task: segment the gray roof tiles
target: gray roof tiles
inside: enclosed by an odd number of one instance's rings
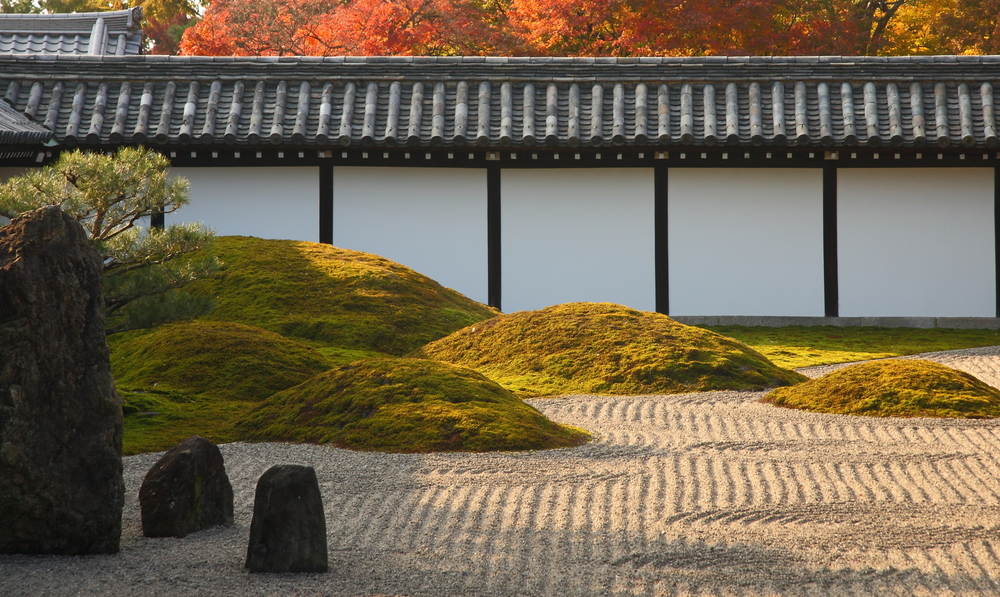
[[[32,145],[43,144],[53,137],[52,131],[30,120],[25,116],[11,107],[4,101],[0,100],[0,145]]]
[[[102,12],[55,14],[12,14],[0,13],[0,54],[96,55],[136,55],[141,53],[142,31],[138,28],[142,17],[141,6],[125,10]]]
[[[995,146],[998,142],[994,88],[1000,73],[1000,57],[849,57],[563,58],[446,57],[111,57],[37,56],[0,56],[0,90],[19,111],[51,128],[59,142],[105,145],[133,142],[181,145],[191,143],[393,146],[397,145],[566,146],[760,145],[833,147],[858,144],[873,146]]]

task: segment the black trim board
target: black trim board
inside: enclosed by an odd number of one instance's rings
[[[1000,155],[995,149],[955,147],[873,147],[859,146],[832,151],[806,147],[720,145],[709,147],[695,147],[671,144],[640,149],[608,146],[571,148],[542,146],[530,148],[405,146],[397,148],[290,146],[256,145],[165,145],[151,144],[145,145],[165,155],[177,167],[213,167],[310,166],[325,165],[479,168],[500,164],[505,168],[588,168],[649,167],[665,163],[672,167],[744,167],[812,168],[831,166],[856,168],[995,167]],[[58,146],[28,153],[0,152],[0,166],[43,166],[57,159],[60,152],[81,149],[85,151],[106,151],[113,148],[83,146],[77,147]],[[114,148],[134,145],[122,144]]]
[[[333,206],[334,186],[333,164],[324,164],[319,167],[319,204],[318,208],[319,228],[318,232],[319,236],[319,242],[326,244],[333,244]]]
[[[837,185],[837,167],[824,167],[823,172],[822,192],[823,196],[823,242],[824,264],[824,289],[825,317],[839,317],[839,286],[837,200],[838,196]]]
[[[658,313],[669,315],[669,261],[668,238],[668,181],[669,171],[666,164],[657,164],[654,170],[654,257],[655,279],[655,308]]]
[[[487,167],[487,246],[488,254],[487,258],[488,278],[488,305],[501,311],[502,297],[501,228],[501,169],[499,164],[492,164]]]
[[[994,222],[995,266],[996,309],[996,316],[1000,318],[1000,166],[994,169]]]

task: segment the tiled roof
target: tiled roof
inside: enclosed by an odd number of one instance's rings
[[[395,145],[570,146],[759,145],[798,146],[894,145],[993,146],[998,143],[994,89],[1000,75],[1000,56],[965,56],[866,58],[827,57],[589,58],[523,58],[289,57],[275,58],[27,56],[0,56],[0,92],[20,111],[54,131],[58,142],[104,145],[121,143],[184,144],[194,143],[391,146]]]
[[[0,145],[29,145],[42,144],[52,138],[52,131],[31,121],[22,114],[13,109],[5,101],[0,101]]]
[[[55,14],[0,14],[0,54],[62,54],[91,55],[136,55],[141,53],[142,35],[139,25],[142,18],[141,6],[130,9],[106,12]]]

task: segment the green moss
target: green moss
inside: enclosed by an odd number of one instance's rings
[[[255,403],[225,400],[189,395],[181,392],[156,390],[139,392],[119,390],[120,395],[126,402],[123,408],[124,420],[123,454],[128,455],[167,450],[191,435],[200,435],[216,443],[237,441],[238,437],[232,433],[232,422],[247,413]]]
[[[761,400],[779,406],[827,413],[872,416],[983,418],[1000,416],[1000,392],[968,374],[930,361],[914,360],[885,360],[849,366],[793,387],[775,389]]]
[[[466,328],[415,351],[411,356],[435,359],[475,369],[521,396],[534,396],[576,393],[619,394],[675,393],[724,389],[756,389],[798,383],[806,378],[797,373],[776,367],[763,356],[739,342],[700,328],[683,325],[663,315],[633,310],[622,306],[604,303],[571,303],[538,310],[504,315]]]
[[[588,438],[584,432],[556,424],[493,382],[471,370],[426,360],[389,358],[359,361],[327,372],[269,398],[236,424],[235,433],[241,438],[259,441],[295,441],[332,444],[351,449],[399,452],[523,450],[565,447],[583,443]]]
[[[910,355],[928,352],[996,345],[1000,344],[1000,330],[958,329],[933,328],[929,329],[909,328],[807,326],[769,327],[711,326],[707,328],[723,335],[732,337],[752,347],[781,367],[794,368]]]
[[[332,365],[324,356],[310,347],[262,329],[230,322],[199,322],[195,321],[168,325],[149,331],[119,334],[110,337],[112,371],[119,389],[173,391],[188,395],[198,395],[223,400],[258,401],[276,392],[300,383],[319,372],[329,369]]]
[[[461,295],[406,267],[375,255],[341,249],[318,243],[238,237],[218,237],[214,250],[224,269],[213,278],[197,282],[187,287],[192,294],[213,297],[218,307],[206,319],[238,322],[267,329],[287,337],[310,342],[313,346],[401,355],[463,327],[496,315],[496,311]]]

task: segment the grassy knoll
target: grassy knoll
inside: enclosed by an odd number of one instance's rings
[[[166,325],[147,333],[128,333],[111,337],[112,369],[117,386],[128,389],[174,391],[228,400],[258,401],[330,368],[330,363],[317,351],[303,344],[262,329],[235,323],[196,321]]]
[[[739,340],[766,356],[779,367],[793,368],[910,355],[920,353],[1000,344],[1000,330],[974,330],[934,328],[930,329],[863,327],[803,326],[773,327],[709,326],[710,330]]]
[[[779,406],[827,413],[872,416],[982,418],[1000,416],[1000,392],[970,375],[934,362],[919,360],[888,360],[852,365],[796,386],[775,389],[761,400]]]
[[[126,402],[123,408],[124,418],[123,454],[128,455],[168,450],[190,435],[199,435],[216,443],[239,441],[239,437],[232,432],[231,423],[250,410],[255,403],[224,400],[202,396],[193,396],[182,392],[158,390],[134,391],[119,389],[119,393]]]
[[[214,297],[218,307],[206,319],[238,322],[263,328],[287,337],[308,342],[331,357],[344,362],[380,353],[401,355],[463,327],[497,315],[496,311],[472,300],[402,265],[377,256],[315,243],[228,236],[216,239],[214,252],[223,264],[223,270],[213,278],[196,282],[188,287],[193,294]]]
[[[470,326],[423,347],[409,356],[435,359],[475,369],[522,397],[576,393],[622,394],[674,393],[723,389],[759,389],[797,383],[806,379],[797,373],[776,367],[761,354],[736,341],[704,329],[681,324],[664,315],[638,311],[609,303],[569,303],[535,311],[527,311],[504,315]]]
[[[236,423],[236,433],[242,438],[259,441],[294,441],[331,444],[352,449],[401,452],[519,450],[566,447],[583,443],[588,438],[584,432],[556,424],[497,384],[469,369],[422,359],[369,359],[346,365],[314,377],[299,385],[272,396]]]
[[[255,403],[279,391],[295,385],[332,366],[328,359],[311,347],[262,329],[229,322],[195,322],[169,324],[153,330],[137,331],[114,335],[109,338],[112,368],[118,389],[124,399],[125,429],[124,450],[126,454],[167,449],[182,439],[196,433],[216,442],[236,439],[226,429],[232,420],[245,412]]]

